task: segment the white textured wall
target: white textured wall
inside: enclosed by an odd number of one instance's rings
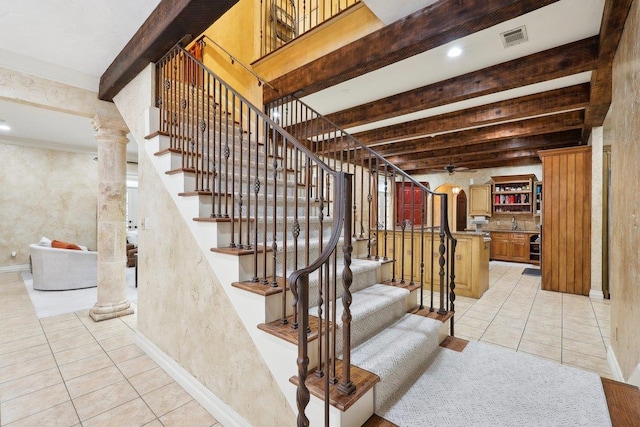
[[[612,147],[611,218],[610,257],[611,323],[611,344],[624,379],[628,379],[640,364],[640,335],[637,330],[640,323],[640,260],[638,254],[640,243],[640,199],[638,195],[640,179],[640,169],[638,165],[640,158],[640,145],[637,140],[640,133],[640,41],[638,35],[640,31],[640,1],[633,1],[614,61],[613,70],[612,133],[615,142]]]
[[[591,292],[589,296],[603,298],[602,287],[602,245],[603,185],[603,127],[597,127],[592,129],[590,140],[590,145],[592,145],[592,177],[591,222]]]
[[[93,155],[49,150],[0,143],[0,267],[29,264],[29,244],[38,242],[43,235],[51,239],[64,240],[96,249],[96,220],[97,162],[93,161]],[[14,249],[18,255],[13,259],[10,254]]]
[[[151,218],[150,226],[139,230],[138,331],[174,360],[242,417],[255,426],[272,426],[293,425],[296,417],[235,310],[214,270],[226,266],[216,266],[212,269],[176,205],[168,193],[145,150],[139,149],[139,218]],[[148,68],[115,97],[115,102],[134,137],[141,144],[146,143],[144,132],[145,109],[151,104],[152,69]]]

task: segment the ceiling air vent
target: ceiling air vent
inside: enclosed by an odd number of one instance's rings
[[[507,48],[528,41],[527,33],[525,25],[521,27],[511,30],[504,32],[500,34],[502,42],[505,48]]]

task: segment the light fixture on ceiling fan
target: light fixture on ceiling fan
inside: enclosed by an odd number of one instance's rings
[[[449,164],[448,164],[441,169],[432,169],[431,171],[434,173],[443,173],[447,172],[450,176],[456,172],[474,173],[476,170],[469,169],[466,167],[460,166],[462,167],[458,167],[449,162]]]

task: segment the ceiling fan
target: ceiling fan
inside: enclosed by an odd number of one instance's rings
[[[451,163],[449,163],[441,169],[432,169],[431,171],[434,173],[443,173],[447,172],[451,175],[455,173],[456,172],[460,172],[473,173],[477,171],[475,170],[469,169],[466,167],[460,166],[462,167],[457,167]]]

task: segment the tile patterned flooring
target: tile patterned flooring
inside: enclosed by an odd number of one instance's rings
[[[28,426],[204,426],[222,426],[134,343],[136,315],[95,323],[88,315],[89,310],[38,319],[19,272],[0,274],[0,425],[9,427]]]
[[[522,275],[523,269],[529,265],[491,261],[490,266],[490,288],[479,300],[462,297],[456,298],[455,336],[469,340],[487,342],[548,359],[597,373],[603,377],[612,378],[607,361],[606,349],[609,344],[610,300],[595,300],[588,297],[540,290],[541,278],[536,276]]]
[[[19,273],[0,273],[0,425],[9,427],[42,425],[47,426],[222,426],[144,353],[134,342],[136,315],[95,323],[89,318],[87,310],[38,319]],[[609,338],[609,303],[578,296],[540,290],[540,277],[521,275],[526,265],[492,262],[490,269],[490,288],[480,300],[458,297],[456,304],[456,335],[462,338],[487,342],[595,372],[605,377],[611,377],[606,358],[606,348]]]

